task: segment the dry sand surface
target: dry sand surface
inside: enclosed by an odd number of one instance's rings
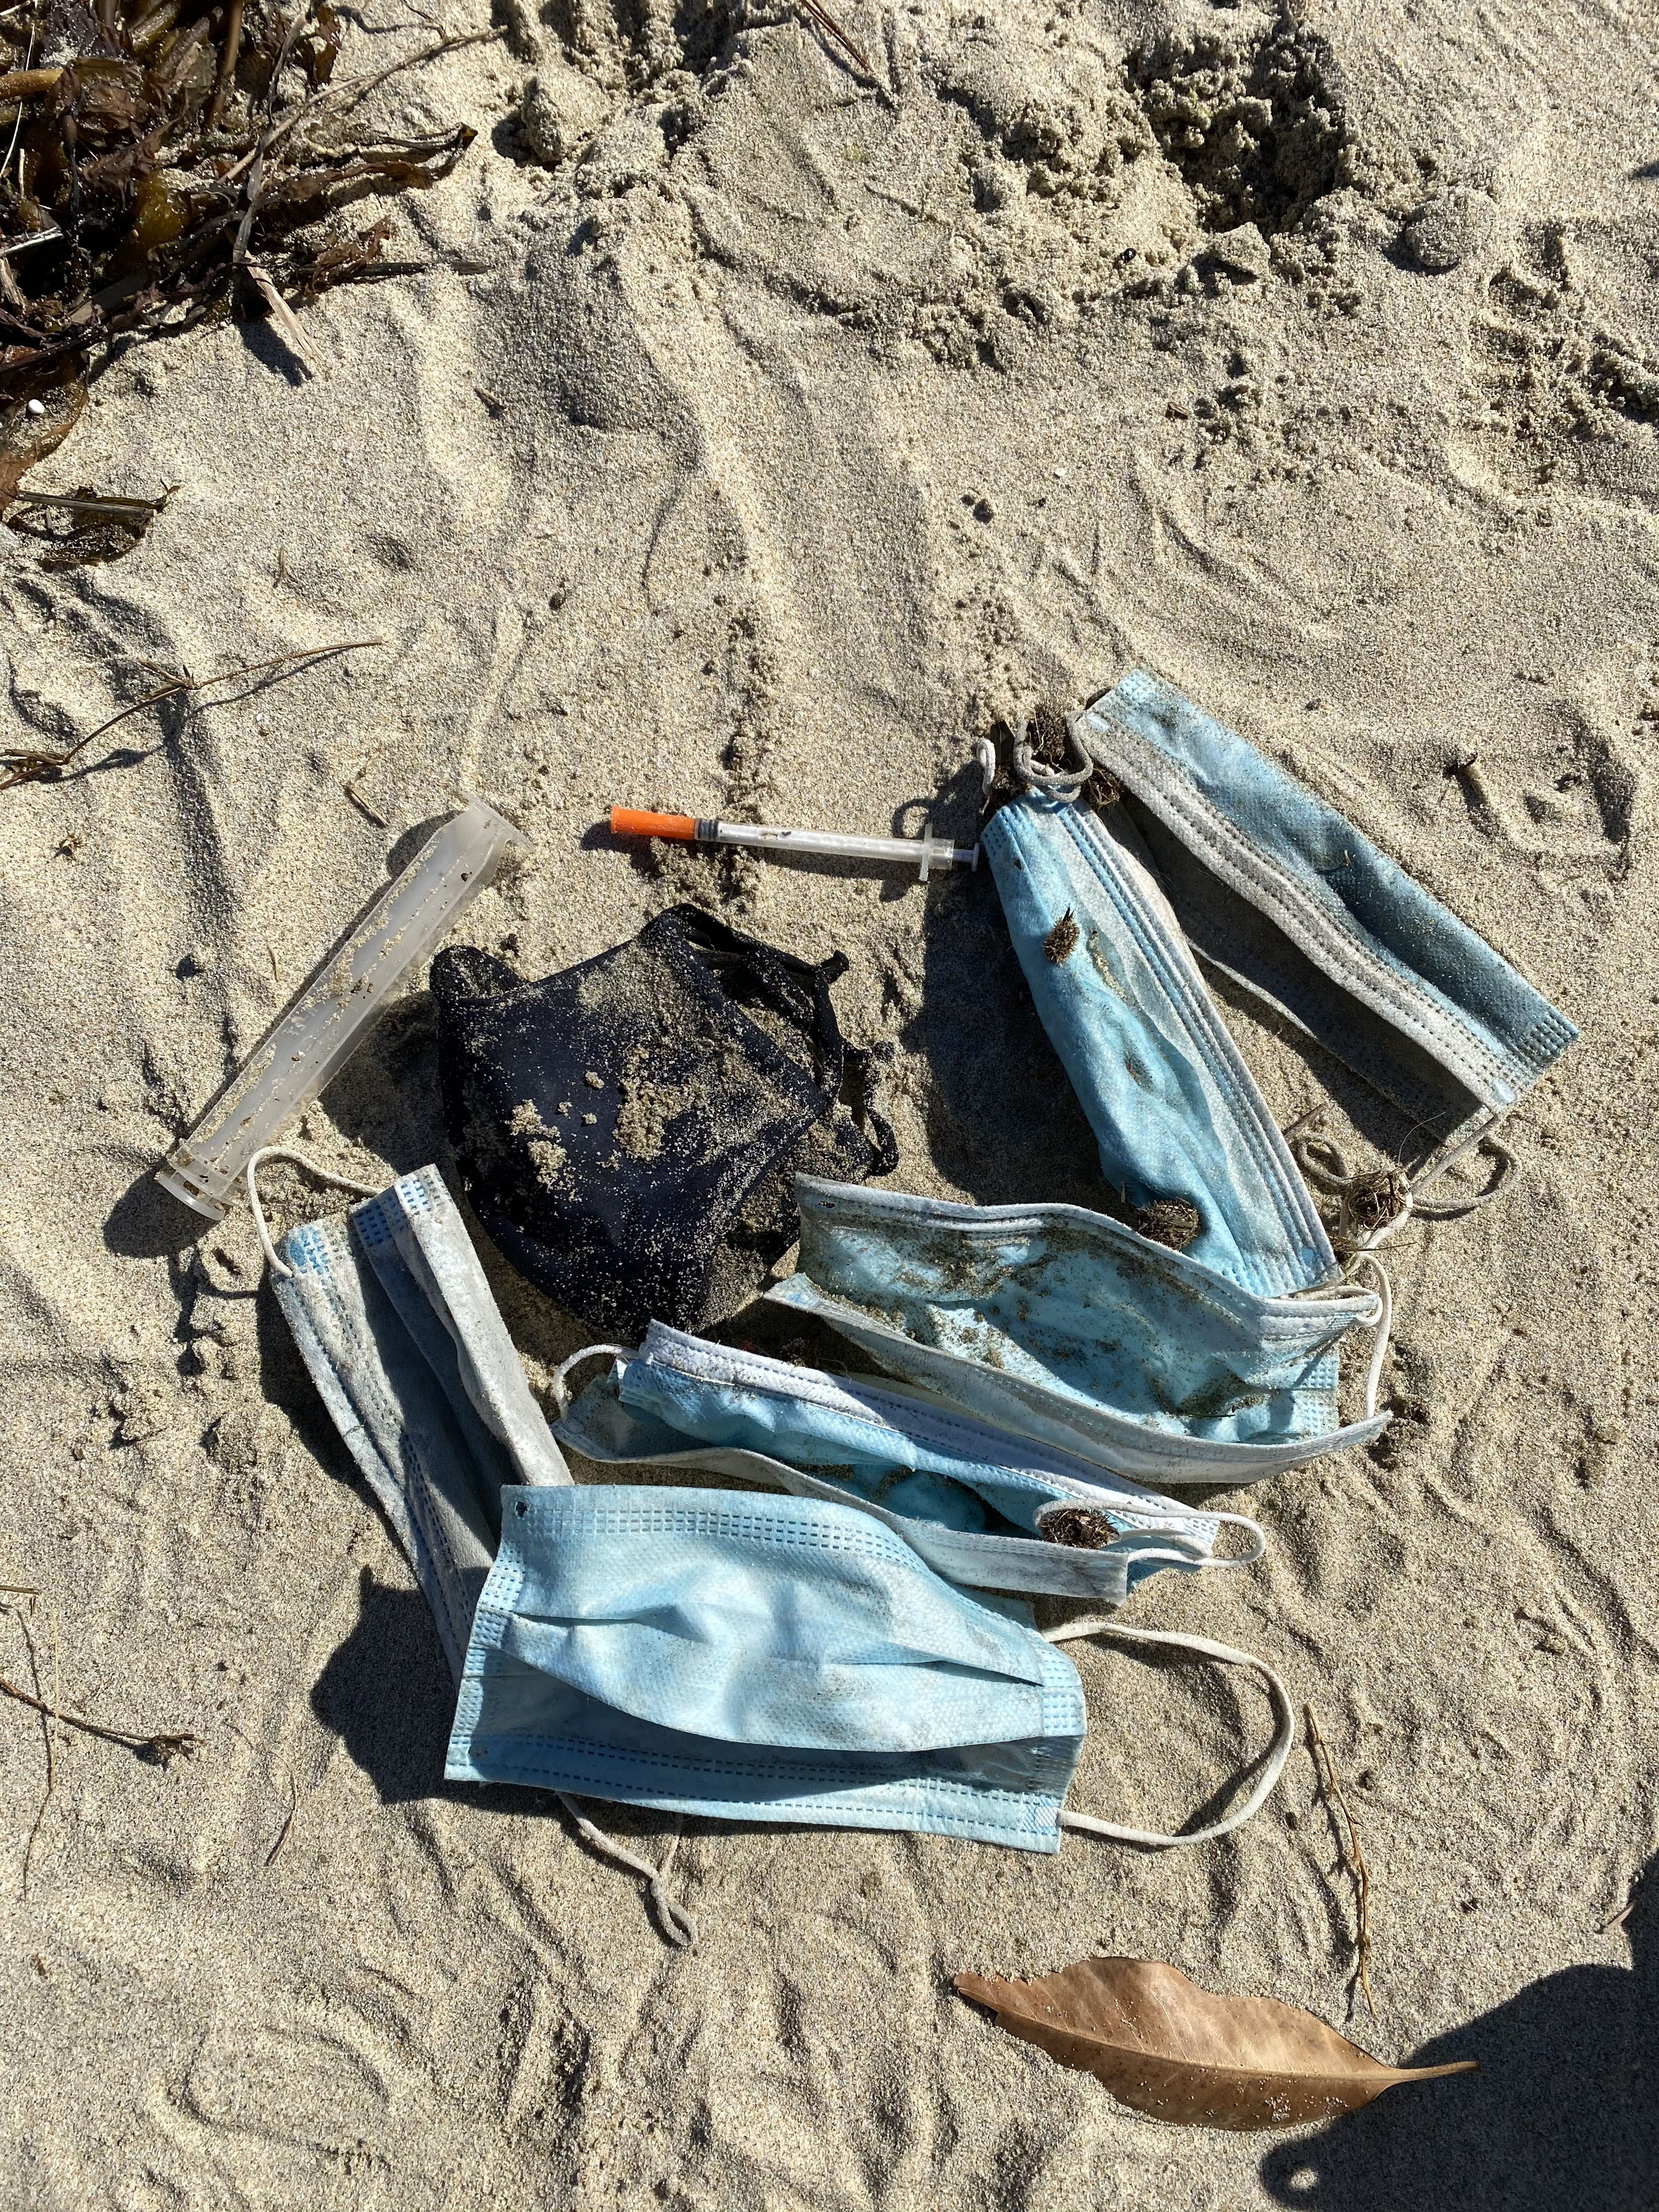
[[[199,1730],[203,1748],[165,1769],[67,1732],[21,1895],[46,1765],[39,1717],[0,1708],[0,2202],[64,2207],[1087,2208],[1631,2208],[1655,2202],[1659,1913],[1638,1886],[1659,1833],[1659,1648],[1648,1504],[1656,1420],[1652,1067],[1659,1032],[1650,764],[1659,735],[1659,89],[1650,10],[1580,3],[1036,6],[839,3],[881,89],[781,3],[514,0],[512,36],[387,83],[369,112],[392,128],[472,120],[479,139],[447,183],[392,205],[412,278],[333,294],[302,313],[325,373],[305,382],[270,326],[225,327],[118,362],[38,484],[181,489],[128,558],[56,574],[9,534],[0,557],[10,741],[70,742],[178,665],[200,674],[352,635],[386,642],[274,687],[135,717],[63,781],[0,798],[5,1388],[0,1561],[64,1704],[119,1724]],[[1322,1714],[1370,1863],[1376,2014],[1352,2031],[1382,2056],[1474,2056],[1483,2067],[1291,2141],[1163,2128],[995,2029],[949,1991],[955,1971],[1041,1973],[1103,1946],[1348,2022],[1353,1900],[1304,1752],[1255,1823],[1225,1843],[1154,1856],[1072,1836],[1054,1859],[927,1838],[689,1823],[679,1867],[703,1940],[682,1955],[544,1798],[442,1784],[452,1691],[422,1600],[298,1364],[241,1212],[204,1236],[149,1176],[304,972],[462,788],[489,793],[526,825],[532,863],[474,906],[461,933],[539,975],[605,948],[687,894],[801,953],[851,957],[837,999],[855,1040],[894,1039],[899,1187],[989,1200],[1104,1198],[1088,1132],[1030,1009],[988,873],[934,881],[626,854],[592,831],[611,799],[870,830],[975,828],[974,738],[1045,696],[1078,704],[1134,664],[1157,668],[1300,774],[1510,957],[1583,1030],[1516,1121],[1521,1181],[1485,1212],[1399,1240],[1389,1437],[1255,1492],[1271,1548],[1247,1576],[1152,1581],[1127,1617],[1210,1631],[1267,1656]],[[1201,1808],[1265,1723],[1249,1690],[1078,1645],[1093,1723],[1073,1802],[1163,1826]],[[428,1002],[411,993],[304,1124],[318,1157],[371,1179],[442,1157]],[[1333,1094],[1375,1136],[1346,1077],[1226,1004],[1281,1120]],[[484,1254],[534,1382],[586,1334]],[[375,66],[430,38],[409,10],[351,13],[342,70]],[[671,1824],[644,1813],[614,1821],[654,1855]],[[6,1614],[0,1672],[28,1680],[20,1625]],[[1478,748],[1489,804],[1444,771]]]

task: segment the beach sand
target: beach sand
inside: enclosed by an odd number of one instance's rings
[[[1637,1884],[1659,1837],[1659,1658],[1648,1504],[1656,1427],[1653,1123],[1659,996],[1650,765],[1659,732],[1659,148],[1651,17],[1617,5],[1370,8],[841,6],[879,88],[790,9],[577,0],[559,21],[515,2],[513,34],[386,83],[365,121],[480,131],[447,183],[389,204],[415,277],[335,292],[301,313],[325,373],[307,381],[270,325],[219,328],[119,361],[35,486],[177,493],[127,558],[55,574],[22,536],[0,545],[9,743],[70,744],[177,667],[200,675],[353,637],[382,641],[278,684],[135,715],[60,781],[0,796],[3,1332],[0,1565],[2,1672],[79,1712],[204,1739],[166,1767],[63,1729],[51,1797],[40,1717],[0,1707],[0,2200],[19,2207],[984,2208],[1006,2212],[1304,2205],[1357,2212],[1638,2207],[1655,2201],[1659,1917]],[[926,1838],[688,1823],[675,1877],[702,1931],[684,1954],[543,1796],[443,1784],[452,1689],[422,1599],[298,1363],[241,1209],[204,1234],[150,1174],[338,932],[466,790],[521,822],[532,858],[470,910],[459,933],[539,975],[604,949],[688,895],[789,950],[851,960],[836,1002],[855,1042],[893,1040],[898,1188],[988,1201],[1106,1199],[1090,1133],[1030,1010],[987,870],[934,878],[621,850],[595,830],[612,801],[867,831],[975,833],[977,738],[1049,698],[1075,707],[1135,665],[1157,669],[1292,769],[1507,954],[1583,1031],[1514,1120],[1521,1175],[1486,1211],[1398,1239],[1389,1437],[1237,1497],[1269,1533],[1251,1573],[1151,1581],[1125,1617],[1243,1644],[1317,1706],[1370,1864],[1376,2017],[1351,2009],[1355,1898],[1304,1749],[1261,1817],[1226,1842],[1156,1856],[1072,1836],[1052,1859]],[[994,2027],[950,1990],[957,1971],[1035,1975],[1097,1950],[1171,1960],[1207,1986],[1304,2003],[1385,2058],[1476,2057],[1480,2074],[1393,2091],[1368,2113],[1288,2139],[1161,2127]],[[1077,1644],[1092,1723],[1073,1803],[1156,1826],[1191,1819],[1267,1735],[1255,1691]],[[429,1004],[414,990],[303,1122],[317,1158],[368,1181],[444,1158]],[[1363,1157],[1378,1130],[1341,1070],[1222,999],[1280,1121],[1316,1106]],[[534,1384],[588,1335],[481,1247]],[[349,23],[343,74],[416,50],[430,33],[378,5]],[[611,1826],[654,1857],[672,1823],[605,1808]],[[1446,769],[1474,750],[1487,799]]]

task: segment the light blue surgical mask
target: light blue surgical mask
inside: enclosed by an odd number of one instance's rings
[[[1189,1258],[1261,1297],[1282,1296],[1334,1279],[1340,1272],[1321,1218],[1289,1149],[1218,1013],[1133,831],[1117,807],[1098,815],[1087,805],[1031,794],[1005,805],[986,826],[981,841],[996,879],[1014,947],[1042,1018],[1098,1141],[1105,1177],[1137,1208],[1181,1200],[1197,1209],[1199,1232],[1185,1248]]]
[[[422,1168],[338,1216],[295,1227],[272,1249],[259,1208],[254,1172],[269,1158],[292,1158],[314,1175],[321,1171],[301,1156],[264,1151],[248,1167],[249,1193],[283,1314],[325,1406],[405,1549],[432,1612],[451,1670],[459,1677],[477,1598],[496,1552],[503,1486],[569,1486],[570,1476],[533,1398],[463,1222],[435,1168]]]
[[[1067,1205],[982,1207],[800,1179],[796,1180],[802,1227],[798,1272],[768,1291],[769,1300],[823,1318],[892,1374],[971,1417],[1158,1486],[1248,1484],[1379,1434],[1388,1418],[1376,1414],[1376,1358],[1368,1382],[1366,1419],[1343,1427],[1337,1411],[1338,1340],[1349,1327],[1381,1328],[1385,1304],[1374,1290],[1347,1285],[1323,1297],[1264,1298],[1109,1218]]]
[[[1333,809],[1238,735],[1153,676],[1136,671],[1092,702],[1072,726],[1085,753],[1116,779],[1125,795],[1121,809],[1147,851],[1176,924],[1195,951],[1345,1062],[1410,1117],[1419,1191],[1504,1116],[1577,1036],[1577,1029],[1503,957]]]
[[[945,1578],[978,1589],[1035,1592],[1120,1605],[1132,1589],[1165,1565],[1193,1571],[1251,1565],[1265,1548],[1258,1524],[1238,1515],[1196,1510],[1109,1474],[1097,1464],[973,1420],[910,1391],[833,1376],[711,1342],[653,1322],[641,1349],[588,1387],[564,1414],[555,1432],[565,1446],[598,1462],[703,1468],[801,1494],[859,1504],[885,1523]],[[1073,1508],[1095,1521],[1100,1549],[1044,1540],[1045,1524]],[[1216,1557],[1217,1537],[1229,1522],[1248,1533],[1249,1548],[1238,1556]]]
[[[1284,1687],[1259,1660],[1209,1641],[1084,1621],[1045,1638],[1017,1601],[971,1595],[933,1573],[912,1548],[866,1510],[815,1498],[608,1485],[507,1492],[500,1553],[477,1606],[445,1771],[451,1782],[510,1782],[704,1816],[931,1832],[1053,1853],[1066,1826],[1156,1844],[1202,1840],[1236,1828],[1265,1801],[1294,1733]],[[1266,1680],[1278,1723],[1273,1747],[1246,1802],[1225,1819],[1181,1838],[1121,1827],[1063,1808],[1085,1729],[1084,1698],[1076,1670],[1053,1645],[1061,1636],[1087,1633],[1173,1647],[1252,1669]]]

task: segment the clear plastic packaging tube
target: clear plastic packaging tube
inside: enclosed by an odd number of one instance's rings
[[[216,1099],[155,1172],[162,1188],[212,1221],[224,1218],[235,1182],[254,1152],[271,1143],[283,1125],[323,1089],[349,1056],[399,981],[433,948],[491,878],[507,848],[524,842],[514,825],[484,801],[475,798],[436,831],[410,865],[373,903],[342,947],[310,977]]]

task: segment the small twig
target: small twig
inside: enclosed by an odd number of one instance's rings
[[[37,494],[18,492],[7,505],[22,507],[58,509],[94,515],[108,515],[136,524],[161,513],[167,503],[167,497],[154,501],[112,495],[107,497]]]
[[[343,783],[343,788],[344,794],[372,823],[383,829],[390,828],[389,821],[363,797],[357,787],[356,776]]]
[[[819,0],[798,0],[802,10],[842,46],[872,82],[881,83],[869,60]]]
[[[481,44],[501,42],[507,35],[504,27],[445,39],[431,46],[367,76],[330,89],[336,97],[345,94],[337,112],[342,114],[348,112],[382,83],[404,70],[417,67],[446,54]]]
[[[251,254],[246,258],[245,269],[267,304],[275,324],[307,375],[315,378],[321,375],[324,363],[290,305],[285,301],[264,264]]]
[[[142,1756],[165,1767],[175,1755],[186,1755],[200,1747],[204,1739],[190,1731],[143,1733],[109,1727],[50,1704],[0,1676],[0,1692],[49,1717],[64,1723],[83,1732],[138,1752]]]
[[[31,247],[63,238],[63,232],[56,222],[50,222],[46,227],[27,234],[0,242],[0,258],[8,258],[21,252]]]
[[[42,1725],[46,1756],[46,1784],[26,1844],[21,1884],[22,1899],[27,1902],[33,1857],[56,1784],[56,1765],[55,1746],[49,1718],[43,1717]],[[11,1608],[16,1613],[27,1649],[32,1674],[38,1692],[40,1683],[38,1657],[28,1622],[21,1608]],[[57,1642],[54,1634],[54,1656],[56,1660]]]
[[[290,1773],[289,1778],[290,1806],[279,1832],[264,1862],[266,1869],[274,1865],[288,1838],[297,1812],[297,1788]]]
[[[1364,1993],[1372,2018],[1376,2016],[1369,1974],[1371,1945],[1370,1925],[1370,1877],[1355,1822],[1334,1765],[1334,1759],[1321,1730],[1311,1702],[1304,1706],[1310,1748],[1321,1791],[1328,1805],[1340,1809],[1346,1831],[1336,1830],[1343,1862],[1354,1882],[1357,1900],[1356,1982]]]
[[[61,770],[90,744],[132,715],[175,696],[202,691],[250,676],[269,673],[296,664],[312,665],[350,651],[382,646],[384,638],[350,640],[322,648],[301,648],[262,662],[244,665],[217,675],[197,679],[185,675],[172,680],[111,717],[69,749],[59,754],[0,750],[0,757],[12,772],[0,778],[0,790]]]
[[[210,131],[217,130],[234,86],[243,30],[243,0],[229,0],[222,52],[216,83],[205,118],[205,128]]]
[[[924,206],[868,181],[864,179],[864,189],[873,197],[896,206],[916,220],[925,219],[927,211]]]

